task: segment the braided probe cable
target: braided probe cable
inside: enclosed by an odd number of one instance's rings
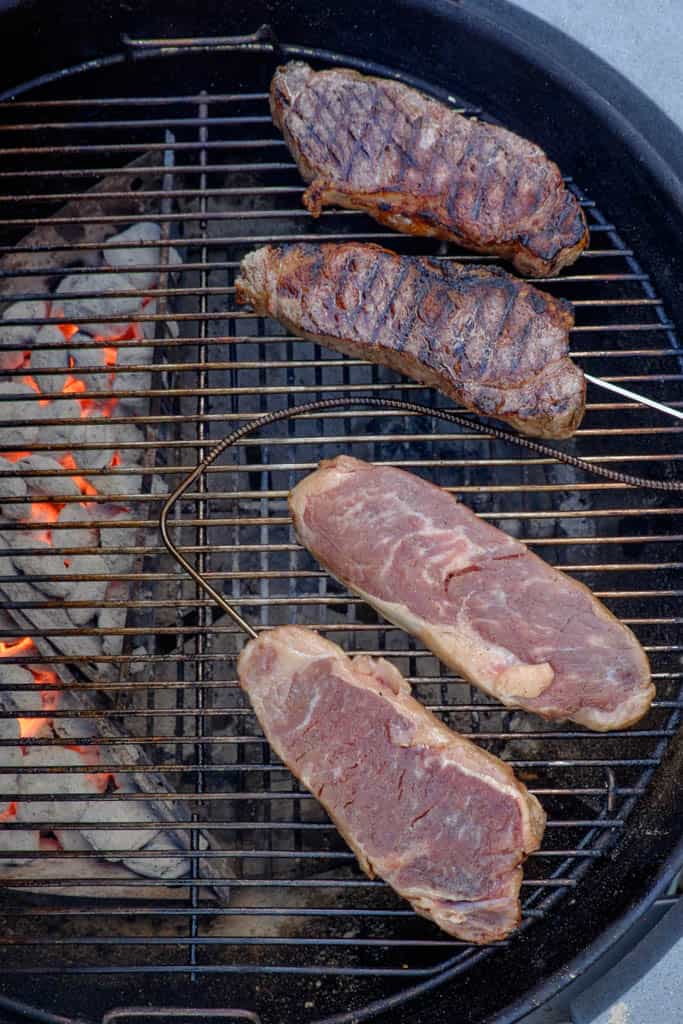
[[[180,552],[168,533],[168,517],[175,504],[189,488],[222,453],[241,439],[271,424],[310,413],[355,406],[386,410],[390,409],[414,415],[434,417],[500,440],[508,442],[603,478],[629,486],[669,492],[683,492],[683,480],[659,480],[636,476],[600,466],[547,445],[496,427],[492,427],[448,410],[435,409],[408,401],[369,397],[325,399],[271,412],[240,427],[217,443],[204,458],[166,500],[160,515],[160,528],[163,541],[170,553],[208,595],[252,638],[257,635],[255,631],[219,592],[215,590]]]

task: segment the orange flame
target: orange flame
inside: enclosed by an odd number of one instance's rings
[[[120,452],[117,450],[114,452],[110,461],[110,467],[115,468],[121,465],[121,457]]]

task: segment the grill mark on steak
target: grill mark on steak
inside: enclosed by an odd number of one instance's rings
[[[436,388],[476,412],[503,420],[530,435],[554,438],[570,437],[579,424],[584,411],[585,381],[582,372],[568,357],[568,333],[573,321],[569,304],[546,294],[496,268],[440,263],[430,259],[399,256],[378,246],[352,242],[341,244],[266,246],[245,256],[236,283],[236,302],[251,305],[258,314],[274,316],[291,331],[352,356],[380,363]]]
[[[238,678],[275,753],[323,805],[369,877],[382,877],[420,913],[450,934],[479,944],[504,938],[520,921],[519,891],[524,857],[539,847],[545,824],[544,810],[505,764],[450,729],[411,697],[409,684],[389,662],[362,656],[350,659],[339,647],[306,627],[287,626],[265,631],[246,645],[238,660]]]
[[[376,314],[375,321],[370,334],[369,342],[372,344],[376,343],[380,335],[380,332],[384,333],[386,322],[406,277],[411,271],[411,265],[407,260],[398,270],[398,274],[391,286],[391,290],[387,301],[381,312]]]
[[[413,287],[412,292],[406,294],[406,300],[410,302],[410,311],[400,328],[400,330],[392,344],[396,352],[400,353],[404,350],[409,336],[412,330],[422,302],[430,287],[430,283],[426,272],[417,265],[412,280]]]
[[[588,242],[588,231],[580,203],[565,185],[559,170],[538,146],[502,128],[465,117],[399,82],[363,76],[346,68],[317,72],[301,62],[293,62],[277,70],[271,86],[271,112],[308,184],[303,203],[316,217],[324,205],[334,204],[366,211],[381,223],[409,234],[428,235],[454,241],[478,252],[489,252],[510,259],[519,271],[539,276],[555,274],[576,259]],[[316,132],[309,131],[312,120],[316,122]]]

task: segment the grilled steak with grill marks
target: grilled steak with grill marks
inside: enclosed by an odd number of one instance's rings
[[[539,847],[546,818],[537,800],[518,782],[507,765],[448,728],[410,696],[410,685],[388,661],[363,657],[349,658],[340,648],[308,628],[288,626],[268,630],[247,644],[238,661],[238,677],[275,752],[323,805],[371,878],[380,875],[417,910],[452,935],[477,943],[501,939],[520,922],[519,893],[524,857]]]
[[[587,224],[577,199],[566,189],[559,169],[538,146],[505,129],[465,117],[399,82],[362,75],[345,68],[316,72],[305,63],[293,62],[278,69],[271,83],[271,110],[274,122],[282,132],[304,179],[311,183],[304,195],[304,203],[315,217],[326,204],[366,211],[376,220],[403,233],[430,236],[453,241],[473,251],[495,254],[511,260],[518,272],[536,275],[553,275],[575,261],[588,242]]]
[[[346,243],[342,244],[266,246],[245,256],[236,285],[237,302],[250,304],[258,314],[274,316],[296,335],[320,342],[346,354],[388,366],[437,389],[476,412],[509,422],[523,433],[546,438],[568,438],[579,425],[584,411],[585,383],[583,373],[568,357],[568,332],[574,320],[569,305],[498,269],[434,261],[426,258],[401,257],[376,245]]]
[[[416,636],[448,665],[508,706],[523,708],[550,719],[569,719],[598,731],[623,728],[646,714],[654,695],[647,658],[632,631],[617,620],[583,585],[551,567],[522,544],[479,518],[445,491],[410,473],[343,456],[327,462],[296,486],[290,496],[290,508],[298,538],[331,573],[388,619]]]

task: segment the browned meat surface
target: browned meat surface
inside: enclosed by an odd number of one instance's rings
[[[271,112],[309,186],[303,202],[315,217],[326,204],[365,211],[378,221],[403,233],[449,239],[471,250],[499,255],[512,261],[518,272],[539,276],[555,274],[575,261],[588,242],[588,230],[579,202],[565,186],[560,171],[538,146],[505,129],[461,116],[444,105],[396,81],[364,76],[346,68],[316,72],[305,63],[293,62],[278,69],[271,83]]]
[[[523,433],[545,438],[565,438],[577,429],[585,408],[585,380],[582,372],[568,357],[568,332],[574,321],[569,305],[500,270],[397,255],[376,245],[346,243],[342,244],[267,246],[246,255],[236,282],[237,302],[250,304],[259,314],[275,317],[293,333],[320,342],[346,354],[379,363],[432,386],[476,412],[508,422]]]
[[[389,662],[363,657],[350,658],[338,647],[310,629],[289,626],[268,630],[246,646],[237,662],[240,684],[248,694],[269,743],[293,773],[318,798],[370,877],[381,876],[422,915],[453,935],[477,943],[501,939],[520,923],[519,891],[524,857],[539,847],[546,819],[538,802],[515,777],[508,766],[449,729],[411,697],[409,684]]]
[[[644,716],[654,696],[647,657],[631,630],[617,620],[583,585],[549,566],[521,543],[482,520],[445,491],[410,473],[342,456],[326,463],[296,486],[289,498],[297,537],[331,573],[390,620],[416,636],[451,668],[508,706],[519,707],[551,719],[569,719],[598,731],[624,728]]]

